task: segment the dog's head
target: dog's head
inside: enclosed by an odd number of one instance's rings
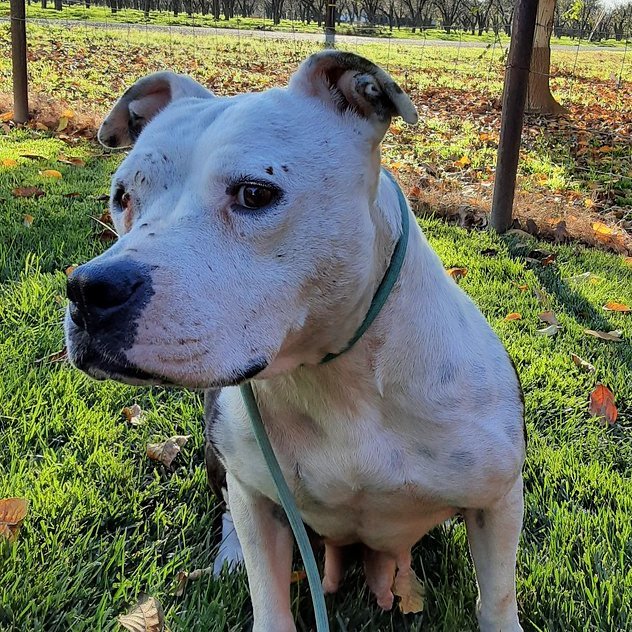
[[[268,376],[311,362],[343,347],[362,319],[376,281],[375,257],[382,273],[386,254],[378,243],[374,205],[379,175],[379,144],[395,114],[415,123],[417,114],[411,102],[389,75],[367,60],[352,54],[328,51],[307,58],[286,88],[220,99],[191,79],[165,71],[143,78],[123,94],[101,126],[98,140],[110,147],[134,146],[112,179],[111,214],[120,238],[108,251],[76,269],[68,280],[67,342],[72,363],[96,378],[113,378],[130,383],[171,383],[193,388],[236,384],[257,374]]]

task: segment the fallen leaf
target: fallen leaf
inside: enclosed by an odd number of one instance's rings
[[[65,272],[66,276],[70,276],[78,266],[76,265],[69,265],[65,270]]]
[[[34,219],[33,215],[27,214],[26,213],[23,217],[23,223],[25,227],[30,228],[31,228],[33,223]]]
[[[560,221],[555,227],[553,231],[553,235],[555,243],[562,243],[570,240],[570,234],[568,233],[567,226],[565,221]]]
[[[588,372],[594,372],[595,368],[594,366],[577,355],[571,352],[571,357],[576,366]]]
[[[533,287],[533,292],[535,296],[540,303],[544,303],[547,301],[547,297],[544,291],[540,290],[536,287]]]
[[[52,169],[48,169],[40,172],[40,176],[50,178],[60,179],[63,177],[61,172],[57,170]]]
[[[27,198],[44,196],[45,192],[37,187],[20,187],[12,190],[12,194],[16,197],[22,197]]]
[[[96,236],[100,241],[104,242],[108,242],[113,241],[117,239],[117,234],[112,230],[108,228],[104,230],[99,232]]]
[[[604,310],[609,311],[613,311],[623,313],[628,313],[632,312],[632,310],[629,306],[625,304],[612,301],[608,301],[603,307]]]
[[[557,255],[553,253],[546,256],[540,260],[540,263],[544,266],[550,265],[555,262]]]
[[[590,399],[589,412],[594,416],[598,416],[604,425],[614,425],[618,415],[618,411],[616,407],[613,392],[602,384],[598,384],[590,395]]]
[[[462,278],[466,276],[468,271],[467,268],[461,267],[453,267],[446,270],[447,274],[453,278],[457,282]]]
[[[16,160],[12,158],[6,158],[1,161],[3,167],[14,167],[18,164]]]
[[[57,125],[56,131],[59,132],[65,130],[68,125],[69,121],[67,117],[63,116],[59,119],[58,127]]]
[[[14,113],[13,111],[10,111],[0,114],[0,122],[7,122],[13,119],[14,117]]]
[[[66,164],[76,166],[85,166],[85,161],[80,158],[76,157],[69,157],[61,154],[57,157],[57,161]]]
[[[425,590],[423,584],[417,577],[411,568],[405,574],[398,572],[393,582],[392,591],[394,595],[400,597],[399,608],[403,614],[422,612],[424,608],[424,600]]]
[[[13,497],[0,500],[0,540],[5,539],[9,540],[10,542],[14,541],[18,534],[22,524],[28,512],[28,500],[24,498]]]
[[[516,284],[518,289],[519,289],[522,291],[527,291],[529,288],[528,284]]]
[[[508,235],[512,235],[518,237],[532,239],[530,238],[534,237],[527,232],[517,228],[516,228],[508,230],[505,234]]]
[[[559,325],[552,324],[547,327],[539,330],[536,330],[536,334],[542,336],[554,336],[558,333],[560,329]]]
[[[65,109],[60,116],[70,119],[74,117],[74,113],[73,110],[69,109]]]
[[[291,583],[298,583],[304,580],[307,576],[306,571],[302,570],[292,571],[290,582],[291,580]]]
[[[559,326],[560,324],[555,315],[554,312],[549,310],[539,314],[539,319],[547,324]]]
[[[20,153],[19,156],[25,158],[27,158],[33,160],[45,160],[49,159],[45,156],[40,154],[34,153],[30,153],[26,152],[24,153]]]
[[[158,600],[145,594],[130,613],[126,615],[122,615],[118,617],[119,624],[131,632],[162,632],[164,629],[164,616],[162,608]]]
[[[585,329],[584,332],[586,334],[603,340],[619,342],[622,341],[622,331],[618,330],[614,330],[609,332],[598,331],[598,330]]]
[[[614,147],[607,145],[605,145],[598,148],[597,151],[601,153],[609,153],[613,151],[614,151]]]
[[[526,222],[525,229],[527,233],[533,236],[535,236],[539,233],[538,227],[534,220],[530,218],[528,218]]]
[[[76,198],[81,197],[81,194],[78,192],[70,192],[62,194],[62,197],[67,198]]]
[[[603,279],[597,276],[590,272],[585,272],[568,278],[567,280],[572,281],[585,281],[589,280],[594,281],[599,281]]]
[[[632,256],[627,256],[623,258],[624,263],[625,263],[628,265],[632,266]]]
[[[514,312],[506,315],[507,316],[503,319],[506,321],[514,321],[521,320],[522,318],[521,314],[519,313]]]
[[[68,358],[67,350],[65,346],[62,349],[39,359],[34,362],[39,363],[45,362],[49,363],[54,363],[66,361]]]
[[[134,404],[129,407],[124,407],[121,412],[129,423],[134,426],[139,426],[142,422],[143,411],[138,404]]]
[[[34,124],[35,129],[36,129],[40,131],[49,131],[49,128],[44,124],[42,122],[36,121]]]
[[[173,594],[179,597],[185,593],[186,587],[189,582],[197,580],[204,576],[211,575],[213,574],[213,567],[206,567],[208,568],[198,569],[190,572],[184,571],[180,571],[177,573],[176,580],[177,584]]]
[[[152,460],[160,462],[166,466],[169,467],[182,448],[187,442],[190,436],[174,436],[161,443],[149,444],[147,446],[147,456]]]
[[[613,234],[613,230],[605,224],[601,222],[593,222],[592,225],[593,230],[598,234],[608,236]]]
[[[465,155],[464,155],[458,160],[454,162],[455,166],[458,166],[462,168],[470,165],[471,164],[471,160]]]

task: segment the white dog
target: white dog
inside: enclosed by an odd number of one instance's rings
[[[411,573],[411,548],[429,530],[457,513],[464,515],[479,588],[477,613],[481,631],[519,631],[515,588],[515,562],[523,512],[522,468],[525,452],[522,392],[509,356],[476,307],[446,273],[407,209],[411,227],[402,272],[378,318],[351,349],[326,365],[318,364],[325,355],[343,350],[364,318],[403,228],[396,185],[380,171],[380,143],[394,115],[415,123],[415,108],[393,79],[370,62],[353,54],[328,51],[307,58],[286,88],[220,99],[189,78],[166,72],[142,78],[121,97],[99,130],[100,142],[113,147],[135,145],[113,177],[111,211],[120,239],[105,253],[77,269],[68,281],[67,343],[73,363],[97,379],[110,378],[133,384],[170,384],[207,390],[207,435],[226,470],[228,499],[247,570],[257,632],[295,631],[289,605],[293,537],[279,510],[276,491],[254,438],[238,385],[251,379],[266,429],[305,523],[325,539],[324,590],[336,591],[342,575],[340,547],[353,542],[364,545],[366,578],[382,609],[393,607],[393,578]],[[224,542],[222,562],[237,560],[242,553]],[[220,467],[209,448],[209,471]]]

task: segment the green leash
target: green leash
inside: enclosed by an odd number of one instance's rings
[[[317,632],[330,632],[325,601],[320,578],[313,552],[301,517],[290,490],[284,478],[270,442],[250,383],[245,383],[239,387],[251,422],[256,440],[260,448],[278,492],[279,500],[286,514],[303,560],[314,607]],[[377,289],[364,320],[344,349],[337,353],[328,353],[319,364],[325,364],[346,352],[358,341],[375,319],[384,305],[399,275],[405,257],[409,233],[409,211],[403,192],[390,172],[382,168],[383,173],[394,183],[397,191],[402,220],[402,231],[394,249],[389,265]]]

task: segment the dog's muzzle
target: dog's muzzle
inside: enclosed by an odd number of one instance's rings
[[[119,257],[105,260],[96,259],[77,268],[69,277],[67,283],[67,294],[70,301],[66,322],[69,356],[74,365],[99,380],[110,377],[127,381],[155,381],[156,376],[152,376],[132,365],[125,359],[125,350],[132,347],[138,326],[138,319],[153,294],[152,283],[149,267],[126,257]]]

